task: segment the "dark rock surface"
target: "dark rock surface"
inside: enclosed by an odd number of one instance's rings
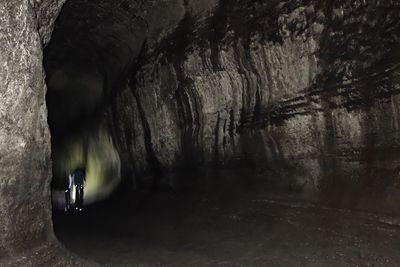
[[[398,107],[400,54],[399,49],[400,28],[399,5],[396,1],[220,1],[211,16],[199,19],[188,6],[185,15],[173,33],[154,46],[149,45],[140,59],[138,70],[129,78],[125,87],[112,103],[114,128],[120,149],[127,157],[124,162],[133,162],[134,172],[139,173],[146,169],[163,168],[192,164],[217,163],[221,165],[250,162],[258,168],[268,170],[275,174],[275,185],[297,191],[300,198],[324,201],[338,206],[399,212],[399,146]]]

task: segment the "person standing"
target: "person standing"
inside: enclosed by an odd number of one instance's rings
[[[78,168],[74,173],[73,177],[75,189],[75,209],[81,211],[82,211],[83,207],[84,189],[85,173],[84,169],[80,168]]]
[[[71,201],[71,190],[73,186],[73,178],[71,174],[69,174],[67,179],[66,180],[65,198],[66,201],[65,206],[65,212],[66,212],[70,209]]]

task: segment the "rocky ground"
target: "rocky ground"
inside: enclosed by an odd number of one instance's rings
[[[245,177],[245,173],[224,172],[193,175],[182,175],[175,181],[173,190],[153,192],[139,197],[133,202],[126,201],[121,198],[112,202],[90,207],[82,214],[77,215],[55,214],[55,222],[56,234],[69,250],[87,259],[92,260],[106,266],[397,266],[400,261],[400,228],[395,219],[386,216],[326,207],[303,203],[278,200],[270,194],[266,194],[266,184],[256,177]]]

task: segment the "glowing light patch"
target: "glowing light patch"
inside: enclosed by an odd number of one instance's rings
[[[69,176],[67,175],[82,166],[86,172],[86,178],[84,186],[84,204],[89,204],[107,198],[119,184],[121,179],[120,174],[120,169],[121,165],[119,156],[110,136],[104,128],[100,128],[97,132],[88,137],[84,138],[80,136],[72,138],[59,149],[55,153],[55,165],[54,173],[57,179],[65,179]]]

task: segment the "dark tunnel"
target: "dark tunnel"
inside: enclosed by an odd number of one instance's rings
[[[393,1],[315,1],[185,0],[181,1],[109,0],[68,0],[56,21],[51,41],[43,53],[46,74],[48,119],[51,135],[51,151],[53,176],[51,185],[54,232],[65,247],[83,259],[110,266],[392,266],[399,262],[400,234],[398,221],[400,196],[399,139],[400,98],[399,5]],[[80,168],[85,172],[83,210],[66,210],[67,202],[65,190],[68,177]]]
[[[49,88],[46,98],[49,111],[49,123],[52,136],[53,178],[53,187],[63,188],[65,179],[75,168],[84,167],[87,171],[87,201],[93,202],[110,194],[120,182],[120,160],[114,144],[112,133],[108,122],[104,119],[117,93],[124,86],[140,52],[143,48],[146,28],[143,21],[139,21],[129,11],[122,8],[116,9],[111,1],[100,4],[89,1],[83,5],[80,1],[69,1],[65,6],[58,20],[51,43],[45,52],[45,66],[47,74],[47,83]],[[122,23],[113,19],[116,15]]]

